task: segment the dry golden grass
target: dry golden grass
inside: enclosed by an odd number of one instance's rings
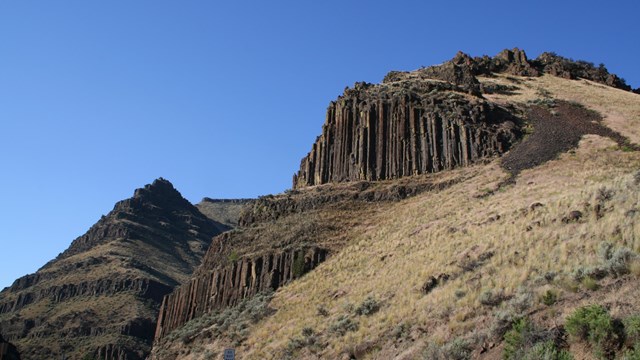
[[[633,143],[640,144],[640,95],[607,86],[587,80],[569,80],[549,75],[529,78],[497,74],[494,78],[480,78],[480,82],[514,86],[518,88],[513,95],[485,95],[491,100],[499,102],[526,102],[540,97],[541,92],[547,92],[551,96],[558,99],[577,102],[600,113],[604,118],[604,124],[614,130],[625,136]]]
[[[281,289],[272,302],[278,313],[252,329],[242,353],[243,358],[265,359],[279,356],[290,338],[299,335],[304,327],[311,327],[328,342],[319,355],[330,359],[368,341],[377,342],[388,337],[388,332],[402,322],[408,322],[414,328],[428,329],[429,337],[439,342],[464,333],[484,322],[490,310],[479,302],[479,294],[486,289],[513,295],[520,286],[534,287],[534,280],[550,271],[567,274],[577,267],[596,262],[596,249],[602,241],[610,241],[640,251],[640,230],[623,214],[640,203],[640,193],[633,177],[640,164],[639,153],[618,151],[613,142],[594,135],[585,137],[577,150],[537,168],[522,172],[515,185],[505,187],[486,197],[475,197],[488,189],[494,189],[496,184],[507,176],[496,163],[464,169],[469,180],[440,192],[427,194],[403,202],[375,217],[374,226],[352,235],[352,243],[304,278]],[[381,310],[370,316],[358,316],[359,329],[342,337],[327,334],[329,325],[339,315],[349,313],[347,304],[358,306],[369,294],[382,301]],[[495,255],[475,271],[462,273],[455,260],[468,248],[476,252],[493,251]],[[600,221],[585,208],[585,203],[592,203],[600,187],[611,189],[615,194],[608,203],[611,209]],[[418,290],[429,277],[440,273],[461,274],[425,296]],[[581,210],[585,215],[581,222],[565,224],[560,220],[572,210]],[[329,318],[316,315],[318,305],[329,309]],[[534,201],[542,203],[543,207],[526,211]],[[376,351],[372,349],[371,358],[376,358]],[[465,296],[457,297],[456,293],[464,292]]]
[[[636,224],[640,211],[639,152],[623,152],[614,141],[595,135],[586,135],[578,148],[540,166],[520,173],[513,185],[499,186],[510,176],[500,168],[498,161],[430,176],[457,177],[465,180],[443,190],[425,193],[403,201],[382,206],[372,203],[371,209],[350,215],[365,214],[368,220],[348,219],[358,227],[341,227],[345,246],[308,275],[279,289],[270,304],[277,312],[248,329],[247,338],[237,350],[238,357],[245,359],[282,359],[292,339],[300,336],[304,328],[312,328],[321,346],[294,349],[292,358],[335,359],[346,353],[358,353],[357,359],[419,359],[428,340],[442,344],[454,338],[490,328],[497,307],[482,305],[485,291],[512,296],[525,289],[533,294],[533,309],[545,308],[539,299],[550,290],[561,299],[569,299],[575,290],[586,291],[569,276],[575,269],[599,263],[597,249],[605,241],[640,252],[640,229]],[[640,96],[582,80],[575,81],[546,76],[536,78],[497,76],[480,81],[517,86],[512,95],[487,95],[488,100],[500,103],[522,103],[548,96],[578,102],[603,114],[606,125],[640,144]],[[330,328],[340,316],[346,316],[358,323],[358,328],[341,336],[331,332]],[[494,255],[470,271],[464,271],[460,265],[465,253],[473,257],[490,252]],[[380,302],[380,310],[366,317],[353,312],[369,296]],[[443,273],[451,275],[451,279],[425,294],[420,290],[426,280]],[[603,188],[611,191],[611,198],[605,201],[599,214],[594,209]],[[573,210],[580,210],[584,215],[579,221],[566,223],[561,220]],[[569,308],[549,310],[558,320],[564,318]],[[393,331],[405,327],[403,335],[416,341],[399,341]],[[640,263],[631,263],[631,276],[640,277]],[[559,274],[554,281],[540,281],[551,272]],[[199,356],[185,353],[177,358],[194,359]],[[318,314],[321,306],[329,315]],[[636,215],[629,215],[629,210],[636,210]],[[630,287],[626,293],[637,294]]]

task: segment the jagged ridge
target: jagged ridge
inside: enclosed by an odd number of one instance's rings
[[[133,197],[117,203],[112,211],[102,218],[83,235],[74,240],[70,247],[35,273],[16,280],[13,285],[0,293],[0,325],[3,335],[15,344],[22,353],[30,359],[44,359],[61,355],[80,357],[86,355],[101,359],[143,359],[149,352],[154,332],[158,308],[164,295],[170,292],[174,286],[187,279],[201,259],[213,236],[220,233],[221,225],[209,219],[179,194],[170,182],[161,178],[151,184],[136,190]],[[80,312],[74,310],[78,305],[82,303]]]
[[[244,298],[253,296],[262,291],[275,290],[287,282],[295,279],[314,268],[326,258],[327,251],[319,248],[286,251],[253,258],[244,258],[225,268],[208,272],[194,278],[164,298],[160,311],[155,336],[157,341],[175,329],[180,327],[192,319],[217,309],[221,309],[235,305]]]

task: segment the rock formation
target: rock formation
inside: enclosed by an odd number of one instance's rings
[[[325,124],[310,153],[302,160],[300,171],[294,176],[293,187],[298,188],[332,182],[393,179],[412,175],[436,172],[466,165],[506,152],[518,136],[515,121],[503,110],[474,95],[460,93],[466,90],[453,84],[445,84],[428,80],[398,80],[380,85],[358,84],[352,89],[347,89],[344,94],[329,106]]]
[[[205,215],[211,219],[221,223],[227,227],[227,229],[237,228],[240,215],[245,206],[249,206],[255,200],[251,199],[213,199],[206,197],[199,203],[195,206]]]
[[[165,297],[161,306],[155,335],[157,340],[161,339],[173,330],[182,326],[190,320],[201,316],[211,311],[233,306],[243,299],[264,291],[273,290],[311,270],[325,259],[327,254],[325,250],[317,248],[301,249],[269,254],[253,258],[244,258],[234,262],[230,266],[200,274]]]
[[[15,346],[12,344],[4,340],[0,334],[0,360],[20,360],[21,358]]]
[[[193,270],[200,262],[213,236],[219,234],[222,225],[206,217],[191,204],[166,180],[159,179],[135,192],[132,198],[118,202],[110,213],[102,218],[83,235],[74,240],[70,247],[35,273],[16,280],[13,285],[0,293],[0,327],[5,338],[17,346],[23,357],[30,359],[49,359],[56,357],[80,358],[86,356],[97,359],[144,359],[149,352],[154,333],[158,308],[163,297],[180,283],[187,280]]]
[[[483,159],[504,153],[518,137],[518,121],[507,115],[507,111],[483,100],[482,93],[489,89],[483,89],[476,76],[504,73],[522,76],[538,76],[546,74],[572,79],[583,78],[625,90],[632,90],[622,79],[608,72],[604,66],[595,67],[591,63],[567,59],[551,53],[544,53],[534,60],[529,60],[524,51],[517,49],[503,51],[493,58],[487,56],[473,58],[460,52],[451,60],[443,64],[409,72],[391,71],[379,85],[358,83],[329,105],[323,130],[309,153],[301,162],[300,169],[293,179],[293,189],[333,182],[393,179],[411,175],[435,172],[469,165]]]

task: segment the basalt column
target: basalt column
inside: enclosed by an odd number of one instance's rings
[[[374,86],[357,84],[355,89],[349,89],[336,101],[330,104],[322,131],[308,155],[302,160],[299,172],[294,176],[293,187],[298,188],[332,182],[393,179],[412,175],[436,172],[470,164],[484,158],[503,153],[508,149],[514,136],[498,108],[475,96],[441,89],[437,83],[431,83],[422,88],[411,87],[405,82],[398,82],[395,87],[378,85]]]

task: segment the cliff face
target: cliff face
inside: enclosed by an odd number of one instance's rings
[[[175,329],[180,327],[190,320],[201,316],[211,311],[233,306],[243,299],[253,296],[260,292],[276,289],[287,282],[295,279],[306,273],[325,260],[327,253],[325,249],[314,248],[287,251],[269,254],[253,258],[244,258],[235,262],[230,266],[201,274],[180,287],[164,298],[159,315],[155,336],[158,341]]]
[[[0,336],[0,360],[20,360],[21,358],[16,348],[13,344],[7,342],[3,339],[1,335]]]
[[[102,218],[85,234],[74,240],[69,248],[35,273],[22,277],[0,293],[0,328],[6,339],[16,345],[23,357],[30,359],[48,359],[55,357],[81,358],[87,356],[97,359],[144,359],[150,350],[155,328],[157,313],[162,298],[181,282],[186,281],[194,269],[200,262],[213,236],[219,234],[221,225],[207,218],[177,192],[167,180],[159,179],[152,184],[137,190],[132,198],[118,202],[110,213]]]
[[[294,188],[333,182],[390,179],[451,169],[460,166],[467,166],[481,159],[504,153],[516,138],[515,124],[504,111],[473,95],[459,93],[464,89],[452,85],[426,81],[417,83],[412,81],[401,81],[378,86],[358,84],[329,106],[326,121],[321,135],[313,146],[311,151],[302,161],[300,170],[294,178]]]
[[[529,60],[524,51],[515,49],[504,51],[494,57],[472,57],[460,52],[453,59],[443,64],[410,72],[389,72],[381,85],[358,83],[329,105],[322,133],[317,139],[308,155],[301,162],[300,169],[293,178],[293,189],[333,182],[393,179],[412,175],[437,172],[471,164],[507,151],[518,137],[518,122],[504,109],[484,100],[482,94],[493,90],[484,88],[475,76],[504,73],[522,76],[538,76],[546,74],[572,79],[583,78],[626,90],[630,90],[623,80],[608,72],[603,66],[596,67],[586,62],[577,62],[547,52],[534,60]]]

